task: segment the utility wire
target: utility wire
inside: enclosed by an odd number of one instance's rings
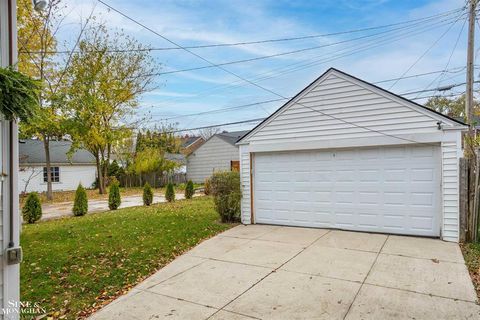
[[[463,8],[457,8],[437,14],[420,18],[389,24],[369,27],[322,34],[318,34],[294,37],[290,37],[249,41],[238,42],[190,46],[185,46],[186,49],[198,49],[209,48],[226,47],[243,46],[248,45],[292,41],[313,39],[334,36],[376,30],[400,25],[409,24],[413,22],[422,21],[449,15],[461,11]],[[145,48],[124,50],[120,49],[114,50],[107,50],[106,52],[118,53],[119,52],[133,52],[156,51],[183,50],[180,48],[175,46],[173,47]],[[72,51],[67,50],[61,51],[51,50],[53,51],[29,51],[30,54],[68,54]],[[19,50],[21,54],[27,53],[27,50]],[[107,3],[102,3],[108,7]]]
[[[449,63],[450,65],[451,60],[459,42],[460,38],[462,34],[467,21],[469,20],[466,17],[461,28],[454,45],[452,50],[450,54],[445,67],[444,68],[444,69],[448,69]],[[426,88],[427,89],[434,83],[438,80],[437,87],[438,87],[443,79],[445,72],[444,72],[432,80],[432,82],[430,82]]]
[[[118,10],[105,3],[103,0],[97,0],[101,3],[120,14],[126,18],[137,24],[141,26],[147,30],[157,35],[163,39],[187,52],[196,57],[212,65],[216,64],[198,54],[190,50],[183,47],[179,44],[150,28],[138,21],[130,17]],[[315,112],[350,125],[356,127],[363,129],[367,131],[374,132],[382,135],[387,136],[405,141],[422,144],[419,142],[411,139],[400,137],[363,126],[357,124],[332,115],[331,115],[297,102],[298,104]],[[262,90],[270,93],[281,98],[288,98],[272,90],[262,86],[231,71],[219,65],[218,68],[229,74],[249,83],[258,88]]]
[[[416,33],[405,33],[400,35],[403,37],[394,38],[388,37],[384,41],[380,41],[376,40],[371,42],[372,45],[369,44],[361,47],[355,46],[351,47],[355,50],[343,53],[340,50],[340,54],[335,55],[326,59],[317,59],[312,62],[305,63],[303,62],[299,62],[286,66],[269,71],[259,75],[267,75],[269,76],[259,77],[255,78],[254,81],[258,82],[262,81],[287,74],[293,72],[299,71],[310,67],[332,61],[377,47],[381,46],[385,44],[394,42],[412,36],[420,34],[434,28],[430,28]],[[229,88],[233,88],[242,86],[246,83],[243,81],[236,80],[228,84],[215,87],[209,90],[203,92],[212,92]],[[289,68],[289,67],[300,64],[302,67]],[[286,69],[285,71],[277,72],[276,73],[273,71]],[[169,101],[178,100],[176,99],[169,99]],[[399,78],[397,79],[401,80],[407,77]],[[439,26],[449,25],[446,23]],[[207,96],[203,94],[202,96]]]
[[[167,120],[165,121],[171,120],[188,117],[195,116],[206,115],[225,112],[237,109],[241,109],[256,106],[273,102],[284,101],[293,97],[284,97],[286,98],[272,99],[268,100],[260,101],[253,103],[246,104],[211,110],[195,113],[181,115],[163,118],[160,118],[160,120]],[[448,87],[448,90],[457,87],[467,84],[464,81],[463,83],[453,84],[446,86],[438,88],[420,90],[401,93],[400,95],[408,95],[413,94],[424,93],[428,92],[435,91]],[[372,84],[379,83],[389,81],[388,79],[383,81],[375,82]],[[480,80],[473,82],[476,83],[480,83]]]
[[[462,16],[458,17],[456,21],[450,25],[450,27],[446,29],[434,43],[425,50],[423,54],[419,57],[415,61],[400,77],[401,78],[407,74],[421,59],[426,56],[431,49],[436,46],[439,41],[448,33],[460,18]],[[392,89],[398,82],[400,80],[396,80],[388,89],[388,90]]]
[[[333,46],[359,40],[365,39],[399,30],[411,28],[417,25],[411,25],[406,27],[401,27],[359,37],[340,41],[322,45],[310,47],[268,55],[250,58],[226,62],[213,65],[208,65],[189,68],[177,70],[168,71],[156,73],[148,74],[148,76],[157,75],[164,75],[180,73],[206,69],[229,65],[251,62],[273,58],[305,52]]]

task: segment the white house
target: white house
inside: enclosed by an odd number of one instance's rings
[[[187,179],[197,183],[202,183],[216,171],[238,170],[239,166],[239,157],[238,148],[235,144],[238,139],[249,131],[237,131],[235,132],[224,132],[216,134],[211,137],[195,150],[187,156]]]
[[[467,129],[466,125],[364,81],[332,68],[327,71],[240,140],[239,145],[242,191],[242,222],[343,229],[350,230],[439,237],[445,240],[457,242],[459,237],[459,158],[463,156],[461,132]]]
[[[67,154],[71,146],[71,142],[67,141],[50,141],[51,174],[52,180],[52,188],[54,191],[69,190],[75,190],[80,182],[85,187],[91,187],[96,179],[96,170],[95,159],[91,153],[84,149],[79,149],[69,158]],[[19,192],[45,192],[47,189],[47,176],[44,146],[43,142],[39,140],[20,140],[19,147],[19,160],[20,164],[19,173],[18,186]]]

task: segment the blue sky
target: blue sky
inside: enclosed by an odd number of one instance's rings
[[[257,83],[284,96],[292,96],[330,67],[335,67],[367,81],[374,82],[399,77],[418,60],[406,76],[445,69],[449,59],[448,68],[458,72],[441,75],[436,74],[399,81],[391,90],[396,93],[423,90],[434,80],[431,88],[465,81],[465,72],[461,68],[465,65],[466,32],[465,18],[454,14],[419,24],[412,23],[396,26],[409,28],[378,34],[389,28],[311,39],[230,47],[195,49],[196,53],[215,63],[219,63],[252,58],[329,44],[328,47],[246,63],[230,65],[224,67],[248,79],[257,81],[260,76],[270,76]],[[316,1],[283,1],[279,0],[231,1],[144,1],[104,0],[109,4],[183,46],[227,43],[315,35],[383,25],[421,18],[463,7],[464,0],[427,1],[395,1],[381,0],[351,1],[336,0]],[[279,98],[216,68],[207,69],[159,76],[156,80],[157,89],[142,96],[138,116],[146,116],[150,119],[144,126],[152,126],[166,118],[177,123],[178,128],[188,128],[265,117],[282,105],[281,101],[206,115],[183,117],[184,115]],[[70,14],[68,19],[74,26],[95,7],[95,15],[102,17],[110,28],[120,28],[143,43],[155,47],[171,47],[169,43],[119,15],[94,0],[79,1],[67,0]],[[204,61],[180,50],[151,53],[160,65],[159,73],[207,65]],[[222,127],[229,131],[251,128],[253,124]],[[69,38],[72,33],[65,31],[61,36],[68,46],[73,40]],[[369,35],[365,38],[336,45],[333,43]],[[458,87],[444,94],[461,92],[464,88]],[[378,84],[388,90],[393,82]],[[346,54],[361,48],[368,48],[362,51]],[[454,51],[455,42],[459,36],[459,41]]]

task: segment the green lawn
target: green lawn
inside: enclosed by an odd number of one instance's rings
[[[480,243],[470,243],[462,245],[462,249],[465,261],[474,284],[477,294],[477,295],[480,300]]]
[[[176,257],[201,241],[233,226],[229,224],[221,224],[210,197],[199,197],[192,200],[183,200],[170,204],[164,203],[148,207],[127,208],[109,212],[38,223],[34,225],[24,225],[21,238],[24,254],[24,260],[21,266],[21,301],[39,302],[55,318],[75,319],[86,315],[86,311],[94,309],[125,292],[132,286],[162,267]]]

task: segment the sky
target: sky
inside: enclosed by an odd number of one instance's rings
[[[333,67],[372,83],[395,78],[410,77],[399,81],[382,82],[377,85],[399,94],[436,88],[465,82],[467,29],[466,14],[460,10],[465,4],[465,0],[410,0],[400,1],[378,0],[351,1],[345,0],[302,1],[270,0],[211,0],[207,1],[183,0],[141,0],[137,1],[103,0],[108,4],[181,46],[192,46],[314,36],[306,39],[270,42],[237,46],[191,49],[194,53],[216,64],[280,54],[274,57],[222,66],[227,70],[267,89],[262,89],[219,68],[212,67],[199,70],[158,75],[155,79],[155,89],[140,96],[140,105],[135,116],[144,119],[143,127],[152,127],[163,122],[174,123],[179,130],[266,117],[284,104],[272,91],[286,97],[293,96],[328,69]],[[61,46],[71,47],[74,41],[74,30],[92,11],[112,29],[120,29],[143,44],[156,48],[173,46],[164,39],[129,20],[95,0],[76,1],[66,0],[69,15],[66,20],[67,27],[59,33]],[[183,50],[152,51],[160,73],[207,66],[207,62]],[[449,95],[464,92],[464,86],[458,86],[449,91],[431,91],[404,96],[410,98],[434,95]],[[191,114],[245,105],[268,100],[277,100],[269,103],[235,108],[220,112],[196,115]],[[224,131],[251,129],[256,124],[252,123],[221,127]],[[410,76],[447,69],[447,72],[415,77]],[[417,99],[416,102],[424,103],[426,99]],[[284,54],[296,50],[301,52]],[[337,35],[318,36],[333,33]]]

